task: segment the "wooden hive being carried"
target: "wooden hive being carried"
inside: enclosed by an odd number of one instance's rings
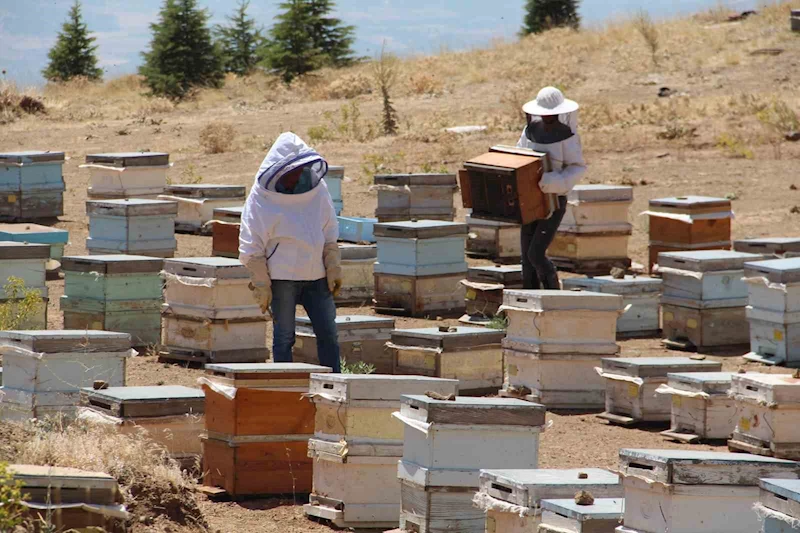
[[[394,175],[375,175],[373,189],[377,190],[377,206],[375,215],[380,223],[406,221],[414,219],[453,221],[455,213],[453,202],[453,195],[456,189],[456,176],[452,174],[398,174]]]
[[[463,313],[465,289],[460,283],[468,270],[464,255],[467,227],[460,223],[421,220],[377,224],[374,231],[377,241],[377,259],[374,268],[376,310],[388,313],[400,313],[418,317],[440,314],[454,315]]]
[[[545,423],[545,409],[542,405],[514,399],[500,398],[472,398],[458,397],[453,401],[432,399],[426,396],[403,396],[400,413],[394,415],[404,423],[403,459],[399,462],[398,474],[401,484],[401,502],[400,527],[408,532],[427,533],[443,533],[449,531],[464,533],[484,533],[486,519],[483,511],[473,506],[473,496],[480,486],[480,469],[529,469],[537,467],[539,435]]]
[[[374,226],[378,221],[374,218],[347,217],[337,216],[337,220],[339,229],[339,241],[342,241],[357,244],[368,244],[375,243],[374,230]]]
[[[329,166],[327,174],[323,177],[329,193],[331,197],[335,210],[337,216],[341,214],[343,210],[343,205],[342,184],[344,180],[344,166]]]
[[[339,293],[335,298],[336,305],[351,304],[371,304],[374,296],[374,267],[377,256],[377,246],[372,244],[361,245],[357,244],[339,243],[339,248],[341,253],[342,285]]]
[[[538,533],[562,533],[566,531],[573,533],[614,533],[624,514],[624,498],[604,498],[590,499],[591,503],[580,503],[574,498],[569,499],[543,500],[542,505],[543,510],[542,519]]]
[[[735,251],[762,255],[767,258],[775,258],[769,256],[783,257],[789,254],[795,254],[800,253],[800,238],[755,238],[751,239],[742,239],[733,241],[733,248]]]
[[[403,394],[419,394],[434,393],[444,397],[458,394],[458,381],[415,376],[316,374],[312,376],[309,395],[316,406],[315,435],[309,442],[309,454],[314,460],[314,489],[304,510],[307,515],[329,520],[337,527],[373,528],[378,527],[397,527],[400,515],[400,486],[397,479],[397,465],[403,454],[403,424],[391,415],[400,408],[400,399]]]
[[[236,259],[218,257],[169,259],[164,262],[164,276],[166,281],[165,300],[162,310],[162,344],[165,350],[161,354],[161,358],[167,360],[226,363],[263,362],[269,357],[269,351],[265,346],[267,325],[265,317],[249,290],[249,274],[244,266]]]
[[[468,225],[469,233],[466,246],[466,253],[471,257],[494,260],[500,263],[512,263],[519,262],[521,258],[521,242],[520,225],[503,221],[483,219],[468,215],[465,221]]]
[[[46,329],[49,298],[49,290],[46,284],[46,269],[50,254],[50,245],[8,241],[0,241],[0,290],[0,305],[11,305],[12,314],[16,315],[25,297],[24,290],[36,291],[42,299],[37,298],[38,304],[33,313],[28,313],[25,322],[16,326],[20,328]],[[10,282],[10,278],[15,278],[21,281],[22,285]]]
[[[40,219],[50,219],[63,215],[63,196],[65,185],[62,170],[66,155],[62,152],[36,151],[0,153],[0,221],[26,221]]]
[[[65,281],[64,290],[60,303],[66,329],[78,329],[116,331],[130,333],[133,346],[142,347],[159,344],[161,335],[162,282],[159,274],[163,263],[163,259],[144,256],[125,255],[64,256],[62,263]]]
[[[177,214],[177,203],[172,201],[137,199],[87,201],[86,206],[89,219],[89,236],[86,242],[87,251],[93,255],[116,254],[120,253],[158,257],[173,257],[177,247],[174,221]]]
[[[477,266],[468,268],[467,279],[461,282],[466,288],[466,314],[460,321],[472,324],[486,324],[496,315],[503,302],[503,290],[514,288],[521,288],[523,282],[521,265],[511,265],[507,266]]]
[[[618,475],[609,471],[595,468],[585,469],[540,469],[518,470],[480,470],[480,487],[474,498],[474,505],[486,512],[486,533],[522,533],[534,531],[542,521],[543,503],[549,499],[571,498],[582,490],[588,491],[597,498],[614,497],[621,497],[623,492]]]
[[[759,483],[760,491],[759,500],[754,509],[762,523],[760,533],[795,533],[800,531],[800,481],[795,479],[781,479],[761,479]]]
[[[241,222],[241,218],[244,207],[230,207],[226,208],[214,208],[213,213],[212,246],[212,255],[221,257],[238,258],[239,254],[238,248],[239,244],[239,230]]]
[[[81,388],[92,386],[95,381],[103,381],[112,386],[125,386],[126,359],[134,354],[129,334],[100,331],[51,330],[0,331],[0,353],[3,359],[4,379],[0,401],[0,415],[3,419],[19,421],[61,414],[68,418],[74,417],[80,400]]]
[[[381,317],[353,315],[339,315],[335,319],[341,359],[349,364],[362,362],[374,366],[377,374],[391,374],[393,369],[392,355],[387,351],[385,345],[390,339],[392,331],[395,327],[394,319]],[[293,356],[295,361],[314,364],[319,362],[317,342],[310,319],[306,317],[297,317],[295,322],[296,326]]]
[[[206,375],[199,379],[205,394],[205,411],[206,435],[203,439],[203,481],[205,485],[222,488],[232,497],[257,495],[310,493],[312,489],[312,461],[308,454],[308,441],[314,432],[315,404],[302,396],[308,392],[311,374],[331,372],[328,367],[298,363],[240,363],[236,364],[209,364],[205,366]]]
[[[179,233],[210,235],[213,228],[206,224],[215,218],[213,213],[216,208],[237,207],[244,203],[247,189],[243,186],[206,184],[167,185],[166,194],[158,196],[158,199],[177,202],[178,210],[175,222],[175,231]]]
[[[794,462],[743,454],[677,450],[621,449],[620,454],[620,473],[623,478],[625,502],[623,525],[617,528],[617,533],[650,533],[667,531],[674,533],[751,533],[759,530],[759,520],[752,508],[759,495],[759,478],[775,477],[797,479],[800,474],[800,465]]]
[[[88,169],[90,177],[89,181],[90,185],[87,192],[89,198],[98,200],[111,199],[145,198],[154,199],[159,195],[164,193],[167,183],[167,171],[170,167],[169,154],[156,152],[122,152],[116,153],[86,154],[85,165],[79,167]]]
[[[687,357],[642,357],[638,358],[602,358],[602,368],[598,368],[597,372],[605,381],[606,386],[605,403],[605,412],[597,416],[614,424],[631,425],[641,422],[669,422],[671,418],[671,398],[666,395],[656,394],[656,389],[668,382],[668,374],[673,373],[702,372],[720,372],[722,367],[721,363],[712,361],[694,360]]]

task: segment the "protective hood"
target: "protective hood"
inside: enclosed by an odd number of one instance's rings
[[[309,167],[311,180],[310,188],[314,190],[328,172],[328,162],[295,134],[290,132],[286,132],[281,134],[272,146],[263,161],[255,178],[255,185],[269,192],[276,192],[276,186],[282,176],[299,167]]]

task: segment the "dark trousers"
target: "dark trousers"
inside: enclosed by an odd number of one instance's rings
[[[273,319],[273,362],[292,362],[292,349],[295,343],[295,313],[297,304],[302,305],[310,318],[317,343],[319,363],[324,366],[330,367],[334,373],[340,373],[340,355],[336,323],[336,309],[333,296],[328,287],[326,278],[315,281],[298,281],[272,280],[273,297],[271,308]]]
[[[521,226],[521,244],[523,279],[523,289],[547,289],[558,290],[560,287],[556,268],[546,255],[547,249],[553,240],[565,213],[567,202],[566,196],[558,196],[558,207],[548,219],[539,220]]]

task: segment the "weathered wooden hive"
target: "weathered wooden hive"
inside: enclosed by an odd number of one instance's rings
[[[612,276],[605,276],[589,278],[569,278],[562,280],[562,286],[564,290],[572,290],[577,289],[599,293],[622,295],[624,307],[628,308],[626,312],[617,319],[617,337],[653,336],[657,335],[660,329],[660,320],[659,313],[662,285],[662,279],[643,276],[635,276],[627,275],[622,278],[616,278]]]
[[[339,231],[339,240],[357,244],[366,244],[375,243],[374,230],[374,226],[378,221],[374,218],[349,217],[337,216]]]
[[[596,498],[621,497],[623,490],[618,475],[602,469],[589,468],[579,469],[482,470],[480,474],[480,487],[474,498],[474,504],[486,512],[486,533],[520,533],[534,531],[542,521],[543,501],[550,499],[572,498],[578,492],[585,490],[591,492]]]
[[[497,313],[503,302],[503,290],[522,287],[522,265],[510,265],[508,266],[485,266],[469,267],[467,274],[467,279],[460,282],[466,287],[466,316],[460,320],[467,323],[488,323]]]
[[[790,374],[764,374],[749,373],[733,375],[730,393],[736,402],[737,412],[737,423],[731,439],[728,444],[730,449],[795,460],[800,459],[800,379],[795,378]]]
[[[521,260],[521,244],[520,225],[503,221],[484,219],[468,215],[466,221],[469,231],[466,247],[466,253],[472,257],[489,259],[504,263],[515,262]]]
[[[793,237],[781,238],[783,237],[773,238],[762,238],[742,239],[733,241],[733,250],[740,252],[758,254],[764,256],[776,256],[781,257],[787,254],[793,254],[800,253],[800,238]]]
[[[316,406],[315,435],[309,442],[309,454],[314,460],[314,488],[308,504],[304,508],[306,514],[329,520],[338,527],[397,527],[400,515],[400,486],[397,479],[397,464],[403,453],[403,424],[391,415],[400,408],[400,399],[403,394],[421,395],[430,392],[446,396],[458,394],[458,381],[416,376],[317,374],[312,376],[309,394]]]
[[[50,259],[59,261],[63,255],[64,248],[67,243],[69,238],[69,234],[67,230],[29,223],[2,223],[0,226],[0,241],[7,241],[22,242],[36,244],[46,244],[50,246]]]
[[[642,213],[649,216],[649,266],[651,273],[654,265],[658,262],[659,254],[663,252],[723,249],[731,249],[731,220],[733,216],[731,201],[723,198],[696,196],[685,196],[649,200],[649,210]]]
[[[794,533],[800,531],[800,481],[792,479],[759,479],[760,494],[758,502],[754,508],[757,515],[762,522],[760,533]]]
[[[161,200],[174,201],[179,205],[175,222],[175,231],[179,233],[200,234],[207,235],[211,234],[212,228],[207,223],[215,218],[213,214],[215,208],[238,207],[244,203],[246,195],[246,190],[245,186],[204,184],[167,185],[166,194],[157,196]]]
[[[374,266],[375,278],[375,298],[377,310],[419,316],[463,313],[465,289],[460,282],[465,277],[467,266],[464,255],[467,228],[466,224],[426,220],[377,224],[374,230],[377,242],[377,261]]]
[[[728,394],[733,374],[729,372],[692,372],[690,373],[672,373],[667,375],[668,383],[657,388],[655,393],[665,395],[671,398],[671,428],[660,434],[667,438],[678,442],[693,443],[703,440],[727,440],[735,428],[737,410],[735,402]]]
[[[377,200],[376,217],[380,223],[419,219],[453,221],[455,213],[453,202],[453,195],[456,189],[456,176],[452,174],[399,174],[395,175],[375,175],[374,180],[374,187],[377,191]]]
[[[25,295],[21,290],[25,289],[38,292],[41,296],[41,303],[35,313],[29,315],[26,323],[18,325],[23,328],[42,329],[47,329],[47,313],[49,298],[48,288],[46,284],[46,268],[50,254],[50,249],[49,245],[7,241],[0,241],[0,304],[9,304],[15,306],[21,303]],[[10,283],[10,278],[16,278],[22,281],[24,287]]]
[[[337,216],[341,214],[343,210],[343,201],[342,186],[344,179],[344,167],[340,166],[329,166],[327,174],[325,175],[324,180],[330,194],[335,210]]]
[[[249,289],[249,274],[244,266],[236,259],[218,257],[165,259],[163,275],[166,281],[165,300],[162,310],[162,344],[165,350],[160,357],[169,360],[227,363],[262,362],[268,358],[269,352],[265,345],[267,322]]]
[[[749,329],[751,352],[744,358],[771,365],[782,364],[789,366],[800,366],[800,258],[790,258],[747,263],[744,270],[745,279],[748,289],[748,305],[746,311]]]
[[[339,243],[339,248],[341,253],[342,285],[339,293],[335,298],[336,304],[363,304],[372,302],[374,294],[374,267],[377,256],[377,246],[373,244],[361,244]]]
[[[212,255],[217,256],[235,258],[239,258],[239,230],[241,222],[241,218],[244,207],[230,207],[226,208],[214,208],[213,213],[212,244]]]
[[[790,29],[794,32],[800,32],[800,9],[792,9],[790,16]]]
[[[426,396],[403,396],[400,413],[394,415],[404,423],[403,459],[399,462],[398,475],[401,485],[400,527],[407,531],[430,532],[458,531],[462,533],[485,533],[485,516],[483,511],[473,506],[473,496],[480,486],[480,469],[537,469],[539,436],[545,423],[545,409],[542,405],[515,399],[458,397],[453,401],[432,399]]]
[[[628,243],[632,230],[628,215],[628,211],[633,199],[633,188],[629,186],[597,185],[577,185],[568,195],[567,209],[554,239],[548,250],[548,256],[560,269],[583,274],[607,274],[615,267],[627,269],[631,263],[628,254]]]
[[[65,184],[62,172],[65,156],[64,152],[34,151],[0,153],[0,221],[17,221],[53,218],[63,215],[63,195]]]
[[[797,479],[800,474],[800,465],[794,462],[743,454],[677,450],[621,449],[620,454],[620,473],[623,477],[625,504],[623,524],[616,533],[650,533],[667,531],[674,533],[751,533],[759,530],[759,521],[752,508],[759,495],[759,478],[771,477]]]
[[[381,317],[353,315],[340,315],[335,318],[341,359],[346,360],[348,364],[363,362],[374,366],[377,374],[391,374],[393,369],[393,360],[392,355],[386,348],[385,343],[391,339],[391,334],[395,327],[394,319]],[[315,364],[319,362],[317,343],[310,319],[306,317],[297,317],[296,322],[295,344],[293,350],[294,361]]]
[[[574,497],[569,499],[546,500],[542,501],[543,514],[538,533],[562,533],[566,531],[572,533],[614,533],[617,527],[622,521],[625,503],[624,498],[595,498],[591,504],[580,504]]]
[[[159,344],[161,333],[162,282],[159,274],[164,260],[158,258],[130,255],[96,255],[92,256],[68,256],[63,258],[62,265],[65,280],[64,291],[60,304],[66,329],[77,329],[116,331],[130,334],[134,346],[144,347]]]
[[[0,401],[0,415],[6,420],[23,420],[61,414],[69,418],[74,415],[80,400],[80,390],[99,380],[113,386],[125,386],[126,361],[133,353],[129,334],[99,331],[51,330],[0,331],[0,353],[3,357],[4,379]]]
[[[331,372],[327,367],[297,363],[206,364],[206,375],[199,380],[205,393],[205,416],[207,436],[203,440],[203,458],[204,484],[224,489],[231,496],[266,494],[310,493],[312,489],[312,461],[308,454],[308,441],[314,432],[315,404],[302,396],[308,392],[311,374]]]
[[[109,200],[87,201],[86,206],[89,219],[89,236],[86,242],[86,247],[90,254],[114,254],[121,253],[159,257],[173,257],[177,247],[174,223],[178,208],[176,202],[160,200],[134,199]]]
[[[122,434],[137,434],[142,430],[146,431],[148,438],[165,448],[172,458],[193,466],[196,459],[202,455],[200,436],[204,430],[204,393],[200,389],[174,385],[159,386],[109,387],[104,389],[84,388],[81,392],[81,410],[77,418],[115,425]]]
[[[387,343],[393,358],[393,374],[423,375],[440,378],[460,380],[459,390],[463,393],[495,392],[502,384],[502,370],[503,358],[501,343],[504,336],[504,331],[490,329],[458,326],[397,330],[391,332],[391,342]]]
[[[144,198],[155,199],[158,195],[163,194],[167,184],[167,171],[170,167],[169,154],[156,152],[122,152],[116,153],[86,154],[85,164],[80,167],[88,169],[90,177],[87,195],[91,199],[113,199]]]

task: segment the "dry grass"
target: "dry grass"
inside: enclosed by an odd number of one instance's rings
[[[230,151],[233,146],[235,135],[235,130],[231,124],[224,122],[217,122],[206,125],[201,131],[199,137],[200,144],[206,154],[218,154]]]

